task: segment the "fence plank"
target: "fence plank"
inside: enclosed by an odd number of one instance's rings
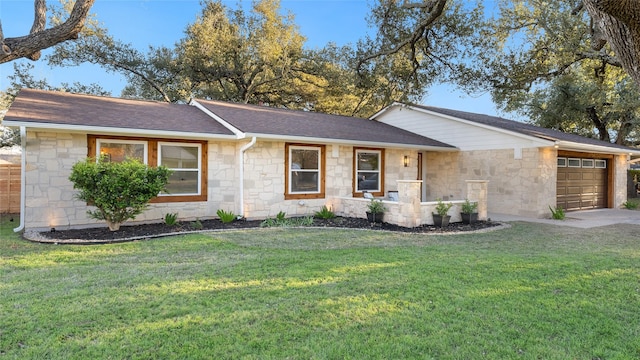
[[[20,174],[21,166],[18,164],[0,162],[0,213],[18,213],[20,210]]]

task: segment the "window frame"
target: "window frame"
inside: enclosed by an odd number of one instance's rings
[[[162,192],[158,195],[159,197],[176,196],[197,196],[201,195],[202,189],[201,183],[202,181],[202,174],[201,170],[202,166],[202,161],[198,161],[198,166],[196,169],[186,168],[169,168],[170,170],[177,171],[197,172],[197,191],[194,193],[183,193],[179,194],[163,193]],[[162,159],[162,145],[171,146],[192,147],[196,147],[198,150],[197,158],[200,159],[202,158],[202,145],[198,143],[172,142],[164,141],[158,141],[157,154],[157,162],[156,166],[160,166]]]
[[[285,143],[285,183],[284,196],[285,200],[308,199],[316,199],[325,198],[326,155],[325,146],[326,145],[293,143]],[[296,149],[307,150],[315,150],[319,152],[318,157],[318,191],[308,192],[293,192],[291,188],[293,170],[301,171],[299,169],[291,169],[291,151]]]
[[[87,134],[88,157],[93,158],[97,158],[98,154],[98,143],[103,141],[108,142],[146,142],[147,155],[145,164],[156,168],[159,160],[158,153],[159,143],[186,144],[199,144],[200,148],[200,164],[199,195],[180,195],[162,194],[150,200],[150,203],[192,202],[203,202],[208,200],[208,142],[199,140],[170,139],[120,136],[105,135]]]
[[[353,173],[352,177],[353,185],[353,197],[363,197],[365,192],[371,193],[374,196],[384,196],[385,192],[384,180],[385,178],[385,149],[381,148],[372,148],[354,147],[353,152]],[[358,157],[358,153],[377,153],[379,157],[378,165],[380,169],[374,170],[367,170],[367,172],[378,172],[378,184],[379,186],[378,191],[358,190]]]

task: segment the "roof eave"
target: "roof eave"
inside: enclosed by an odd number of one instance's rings
[[[66,131],[78,133],[98,133],[108,135],[137,135],[147,137],[152,136],[178,138],[201,139],[215,139],[236,140],[237,136],[233,134],[223,134],[201,133],[186,132],[166,130],[154,130],[129,128],[74,125],[54,123],[46,123],[27,121],[20,121],[3,119],[3,126],[18,128],[23,126],[29,129],[40,130],[45,130]]]
[[[616,148],[612,147],[586,144],[566,141],[557,141],[556,145],[559,150],[587,152],[607,154],[619,154],[640,156],[640,150],[635,150],[630,148],[626,149]]]
[[[411,149],[437,151],[445,152],[452,151],[459,151],[459,148],[453,146],[449,147],[429,145],[396,143],[389,142],[369,141],[343,139],[297,136],[290,136],[273,134],[255,133],[245,133],[246,137],[254,137],[265,140],[284,141],[292,142],[315,143],[352,145],[367,147],[375,147],[394,148]]]

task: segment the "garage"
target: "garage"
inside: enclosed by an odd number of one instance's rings
[[[558,157],[557,186],[557,206],[569,211],[602,208],[608,207],[608,161],[605,159],[570,157]]]

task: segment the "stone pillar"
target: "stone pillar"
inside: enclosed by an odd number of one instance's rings
[[[422,180],[397,180],[398,190],[398,202],[399,206],[398,225],[408,227],[415,227],[421,225],[421,213],[420,202],[421,196],[420,192]]]
[[[488,180],[466,180],[467,186],[467,199],[472,202],[478,202],[478,220],[488,220]]]

